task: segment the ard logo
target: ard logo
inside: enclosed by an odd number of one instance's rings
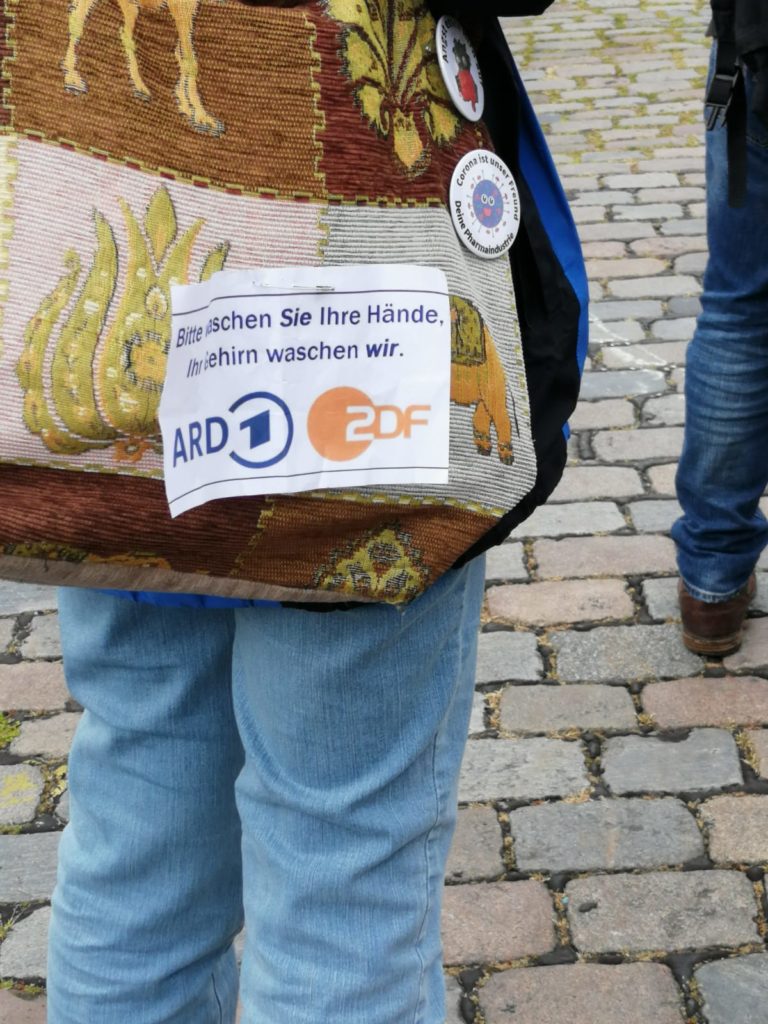
[[[201,0],[71,0],[69,17],[68,46],[62,65],[66,90],[77,93],[87,93],[88,86],[78,69],[78,48],[85,31],[87,21],[96,3],[117,2],[122,12],[123,24],[120,35],[135,96],[145,101],[151,99],[151,94],[141,75],[134,32],[140,11],[159,12],[166,7],[175,23],[178,39],[176,53],[180,74],[176,89],[176,98],[180,112],[195,130],[218,136],[224,131],[224,124],[206,111],[198,89],[198,65],[194,45],[194,25]]]

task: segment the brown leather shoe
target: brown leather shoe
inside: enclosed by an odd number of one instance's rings
[[[753,572],[743,589],[731,598],[723,602],[709,603],[697,599],[690,595],[681,579],[678,585],[678,593],[683,625],[683,642],[688,649],[698,654],[722,656],[735,652],[741,644],[743,623],[749,606],[756,593],[756,578]]]

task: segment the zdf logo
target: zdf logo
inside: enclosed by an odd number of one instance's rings
[[[427,415],[431,410],[430,405],[410,405],[404,408],[388,404],[376,406],[365,392],[352,387],[337,387],[323,393],[315,401],[308,414],[307,428],[310,441],[317,452],[325,458],[335,461],[348,461],[361,455],[374,441],[401,438],[410,438],[414,427],[428,425]]]

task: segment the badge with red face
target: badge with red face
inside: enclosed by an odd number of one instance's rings
[[[514,242],[520,224],[520,204],[519,195],[512,173],[504,162],[494,152],[477,149],[467,154],[454,169],[450,190],[450,210],[454,226],[460,239],[465,246],[482,258],[493,259],[506,253]]]
[[[484,107],[484,91],[482,78],[476,54],[461,26],[455,19],[449,16],[442,16],[436,25],[436,45],[438,62],[445,85],[453,103],[457,109],[464,117],[473,122],[480,120]]]

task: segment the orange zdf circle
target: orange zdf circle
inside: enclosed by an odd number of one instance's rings
[[[363,392],[353,387],[337,387],[322,394],[315,400],[308,414],[307,427],[309,439],[317,452],[325,458],[335,461],[348,461],[361,455],[371,445],[371,440],[348,440],[349,424],[358,418],[355,410],[374,408],[371,399]]]

